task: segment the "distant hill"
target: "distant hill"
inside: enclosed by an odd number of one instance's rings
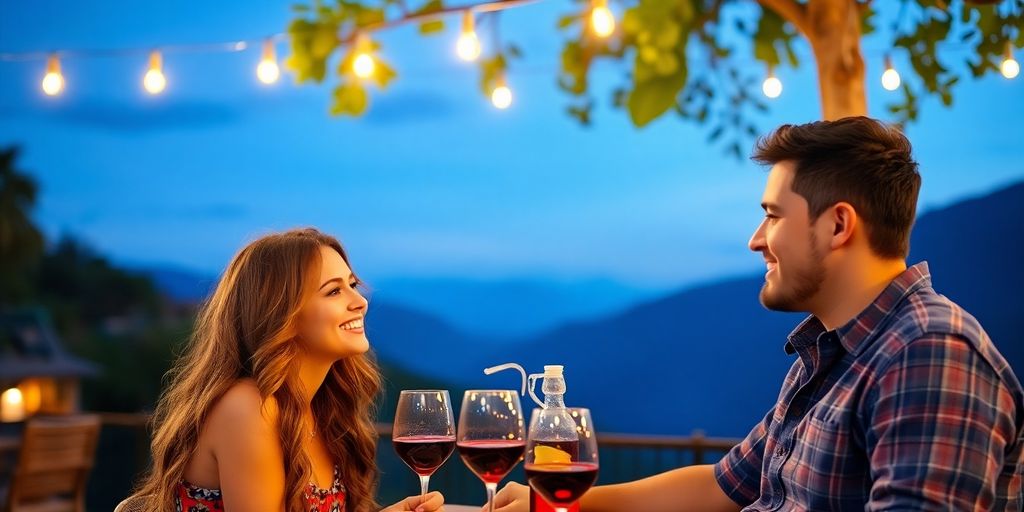
[[[483,367],[510,361],[523,363],[529,371],[540,371],[543,364],[565,364],[568,383],[567,403],[592,407],[599,430],[644,433],[687,434],[699,428],[714,436],[743,436],[774,402],[781,382],[793,359],[782,351],[786,336],[804,316],[766,311],[757,300],[763,275],[735,278],[686,289],[599,319],[568,323],[540,335],[514,340],[496,341],[493,337],[468,333],[438,316],[386,300],[372,300],[367,323],[368,335],[384,366],[397,374],[422,376],[395,385],[393,390],[420,382],[444,382],[456,403],[466,387],[517,388],[519,378],[513,373],[484,377]],[[921,215],[914,230],[910,262],[929,261],[936,290],[959,303],[980,320],[1020,377],[1024,375],[1024,334],[1016,327],[1024,317],[1024,268],[1018,264],[1024,251],[1024,182],[986,195]],[[519,318],[503,309],[490,319],[499,327]],[[209,285],[189,277],[195,291]],[[453,315],[477,314],[455,307]]]
[[[630,287],[608,279],[554,280],[537,279],[477,280],[452,277],[436,278],[394,278],[372,283],[373,299],[406,306],[435,315],[465,332],[490,338],[504,340],[537,335],[569,322],[599,318],[626,308],[659,293]],[[514,320],[509,314],[514,311]]]
[[[913,231],[910,261],[928,260],[935,289],[959,304],[978,319],[1020,377],[1024,380],[1024,331],[1020,330],[1024,317],[1024,242],[1024,181],[981,197],[964,201],[923,215]]]
[[[759,275],[691,288],[600,320],[565,326],[535,338],[517,343],[492,344],[457,333],[451,326],[426,316],[384,306],[370,317],[376,330],[371,338],[385,357],[398,359],[415,372],[444,376],[465,386],[516,386],[515,375],[484,377],[479,371],[485,366],[507,361],[520,361],[531,371],[539,371],[544,363],[565,363],[568,383],[567,403],[593,407],[599,428],[612,431],[685,434],[698,427],[713,435],[740,436],[773,404],[783,377],[793,359],[782,350],[786,335],[804,316],[765,311],[756,299],[764,277]],[[1024,245],[1024,183],[920,216],[912,240],[911,262],[928,259],[936,289],[959,303],[979,319],[1019,375],[1024,376],[1024,335],[1016,326],[1024,316],[1024,270],[1019,263]]]
[[[137,270],[150,277],[162,293],[176,302],[187,304],[197,304],[203,301],[213,290],[217,281],[216,277],[187,269],[169,266],[143,266]]]

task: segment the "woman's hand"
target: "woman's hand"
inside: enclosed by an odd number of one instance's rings
[[[513,482],[510,482],[497,493],[494,499],[494,508],[495,512],[529,512],[530,508],[530,487]],[[488,510],[485,504],[483,510]]]
[[[411,496],[393,505],[382,510],[381,512],[444,512],[444,497],[440,492],[434,491],[422,496]]]

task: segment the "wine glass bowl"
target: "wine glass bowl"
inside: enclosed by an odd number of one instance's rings
[[[459,421],[458,446],[460,456],[468,468],[485,483],[490,509],[493,512],[493,499],[497,485],[514,467],[522,459],[526,444],[524,433],[524,419],[518,395],[514,390],[467,390],[464,395]]]
[[[420,477],[421,493],[426,495],[430,477],[450,456],[454,449],[456,441],[456,432],[448,390],[403,390],[400,394],[396,410],[392,439],[394,448],[399,457]]]
[[[531,418],[530,436],[527,442],[524,468],[530,487],[559,512],[566,512],[596,481],[599,469],[597,440],[590,411],[584,408],[566,408],[574,423],[578,440],[555,440],[545,439],[540,433],[544,431],[544,422],[557,422],[566,416],[536,408]]]

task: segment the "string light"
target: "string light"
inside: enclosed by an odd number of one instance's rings
[[[496,86],[492,92],[491,97],[492,104],[497,108],[502,110],[506,109],[511,105],[513,98],[512,91],[507,85],[504,73],[503,73],[497,78]]]
[[[376,64],[374,58],[370,53],[371,49],[370,41],[364,33],[360,33],[357,37],[355,47],[357,52],[352,64],[355,75],[360,78],[365,79],[370,78],[374,73],[376,69]]]
[[[378,30],[416,19],[426,19],[454,11],[462,13],[462,27],[455,51],[462,60],[472,61],[478,59],[481,54],[480,40],[475,30],[473,12],[497,12],[528,3],[533,0],[494,0],[475,5],[453,9],[444,9],[440,12],[410,13],[399,19],[373,26],[370,30]],[[46,72],[40,84],[44,93],[50,97],[63,93],[66,84],[57,54],[41,52],[0,52],[0,61],[14,61],[47,59]],[[350,71],[362,79],[371,78],[377,71],[378,64],[373,54],[375,46],[365,33],[361,32],[357,34]],[[590,0],[589,27],[597,37],[608,37],[616,31],[616,19],[606,0]],[[263,40],[261,59],[256,70],[257,76],[262,83],[271,84],[280,79],[281,71],[276,58],[274,39],[283,38],[288,34],[278,34]],[[162,93],[166,89],[167,81],[162,69],[162,52],[155,50],[149,53],[149,67],[143,78],[143,86],[147,92],[154,95]],[[161,47],[178,52],[229,52],[242,51],[255,40],[208,44],[180,44]],[[503,109],[510,107],[514,96],[503,75],[496,80],[496,86],[491,92],[491,101],[496,108]],[[1004,58],[1000,65],[1000,73],[1009,80],[1020,74],[1020,65],[1013,55],[1014,49],[1010,41],[1006,41]],[[881,78],[883,88],[894,91],[901,85],[901,77],[892,65],[889,55],[885,55],[885,69]],[[762,84],[762,92],[769,98],[779,98],[784,87],[770,66],[767,76]],[[76,51],[75,55],[99,54],[103,55],[138,54],[146,50],[136,48],[120,50],[98,50]]]
[[[475,61],[481,53],[481,45],[474,26],[474,19],[472,11],[468,10],[463,13],[461,32],[456,44],[456,51],[458,56],[465,61]]]
[[[1014,59],[1012,44],[1007,40],[1004,59],[1000,67],[1001,72],[1004,77],[1008,79],[1013,79],[1019,74],[1020,68],[1019,63]]]
[[[64,87],[65,82],[61,72],[59,60],[56,54],[48,56],[47,65],[47,69],[41,83],[42,89],[47,96],[55,96],[61,93]]]
[[[613,14],[607,6],[607,0],[593,0],[590,16],[590,23],[593,30],[596,35],[603,38],[610,36],[614,31],[616,22]]]
[[[769,66],[768,71],[768,75],[762,85],[762,90],[766,97],[773,99],[777,98],[781,95],[783,88],[781,81],[775,76],[773,68]]]
[[[158,51],[151,51],[149,58],[149,68],[145,74],[143,80],[143,84],[146,91],[153,95],[160,94],[166,87],[167,82],[162,70],[162,54]]]
[[[893,91],[899,87],[901,83],[901,79],[899,74],[893,67],[890,56],[886,55],[884,60],[885,64],[885,70],[882,75],[881,80],[883,86],[886,90]]]
[[[274,45],[272,39],[268,38],[263,43],[261,59],[256,70],[258,79],[265,84],[273,84],[280,78],[280,70],[277,63]]]

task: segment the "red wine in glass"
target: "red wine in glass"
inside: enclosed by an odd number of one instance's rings
[[[561,441],[533,440],[534,449],[538,446],[545,446],[556,449],[567,454],[570,461],[575,460],[579,460],[579,440],[570,441],[566,440]],[[555,512],[554,506],[547,502],[540,494],[535,491],[531,490],[530,496],[531,504],[530,512]],[[579,512],[579,505],[571,505],[567,507],[569,512]]]
[[[525,471],[529,485],[549,503],[558,507],[567,507],[573,504],[595,483],[598,472],[598,465],[594,463],[570,463],[568,464],[555,464],[525,465]]]
[[[498,484],[523,457],[526,445],[523,413],[520,405],[518,393],[512,390],[467,390],[464,394],[459,422],[458,443],[460,455],[467,467],[483,481],[487,494],[489,511],[494,512],[493,498]]]
[[[403,390],[400,394],[396,410],[392,435],[393,445],[398,455],[420,478],[421,494],[425,495],[428,489],[430,475],[448,459],[454,449],[456,438],[455,424],[450,406],[449,394],[447,390]]]
[[[393,439],[393,445],[396,452],[403,461],[418,474],[422,476],[430,476],[448,459],[454,449],[456,441],[455,436],[404,436]]]
[[[520,440],[504,441],[477,440],[457,443],[461,458],[470,470],[486,483],[492,483],[496,484],[502,480],[522,458],[525,450],[525,441]]]
[[[530,489],[530,512],[579,512],[578,500],[595,484],[599,469],[597,438],[590,412],[587,408],[565,408],[535,409],[530,422],[529,435],[525,457],[525,469]],[[570,420],[574,423],[575,437],[552,427],[559,425],[559,418],[563,427]]]

